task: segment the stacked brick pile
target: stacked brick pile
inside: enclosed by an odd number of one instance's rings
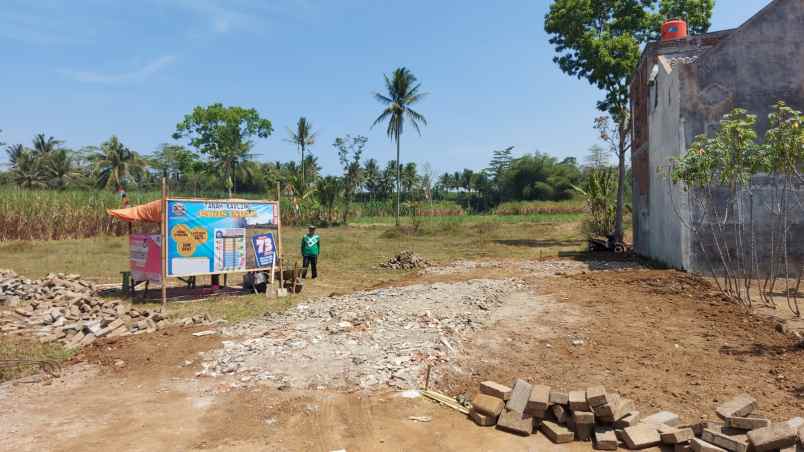
[[[154,331],[166,325],[166,319],[158,312],[154,311],[133,309],[120,300],[105,300],[94,296],[94,285],[81,279],[79,275],[50,274],[40,280],[32,280],[20,277],[10,270],[0,270],[0,335],[34,336],[43,343],[57,341],[70,348],[85,346],[102,337],[113,337]]]
[[[804,452],[804,419],[799,417],[783,422],[773,423],[768,419],[755,413],[757,406],[756,400],[744,394],[719,406],[716,411],[721,420],[684,424],[679,416],[671,412],[663,411],[643,417],[632,401],[599,385],[585,390],[564,392],[542,385],[532,385],[518,378],[510,387],[491,381],[481,382],[478,394],[473,399],[469,416],[478,426],[493,426],[502,431],[527,436],[540,431],[554,443],[566,443],[574,441],[592,441],[596,450],[617,450],[621,445],[633,450],[658,446],[671,447],[677,452],[732,452],[765,451]]]

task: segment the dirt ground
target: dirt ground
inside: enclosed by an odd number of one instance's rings
[[[675,411],[688,421],[713,417],[716,403],[743,391],[757,397],[761,412],[778,421],[804,414],[804,350],[795,337],[777,332],[774,320],[764,315],[750,315],[723,301],[706,282],[677,271],[642,269],[543,273],[528,271],[527,266],[476,268],[461,272],[414,274],[395,284],[456,281],[474,278],[520,278],[526,282],[532,298],[518,300],[516,317],[498,314],[499,320],[463,342],[461,355],[434,370],[432,387],[449,395],[472,394],[479,381],[493,379],[506,383],[516,376],[568,390],[599,383],[634,400],[644,415],[663,409]],[[218,378],[197,378],[202,353],[221,347],[221,336],[191,336],[197,329],[176,328],[150,335],[133,336],[94,344],[76,357],[61,378],[34,383],[15,382],[0,386],[0,445],[14,451],[73,450],[189,450],[422,451],[582,451],[591,450],[591,444],[552,445],[540,434],[525,439],[475,425],[458,413],[422,398],[404,398],[396,391],[346,392],[259,387],[237,388]],[[430,422],[411,421],[410,416],[429,416]]]

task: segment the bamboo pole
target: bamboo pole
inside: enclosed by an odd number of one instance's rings
[[[278,220],[277,229],[277,258],[280,275],[279,289],[284,289],[284,269],[283,265],[284,261],[283,252],[283,248],[281,230],[282,225],[281,214],[281,183],[277,180],[277,216]]]
[[[166,312],[166,305],[167,297],[166,293],[167,277],[167,185],[166,178],[162,177],[162,193],[161,226],[161,287],[162,311]]]

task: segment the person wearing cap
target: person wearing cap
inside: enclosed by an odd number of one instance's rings
[[[301,251],[303,258],[303,263],[302,278],[306,278],[308,265],[311,267],[313,279],[317,278],[317,259],[320,252],[320,236],[316,233],[316,229],[314,225],[308,225],[308,233],[302,237],[301,246]]]

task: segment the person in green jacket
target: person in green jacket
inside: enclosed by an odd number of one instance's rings
[[[317,259],[320,252],[320,236],[315,232],[316,230],[315,226],[311,225],[308,228],[308,233],[302,237],[301,246],[301,251],[303,258],[303,263],[302,278],[306,278],[308,265],[311,267],[313,279],[317,278]]]

